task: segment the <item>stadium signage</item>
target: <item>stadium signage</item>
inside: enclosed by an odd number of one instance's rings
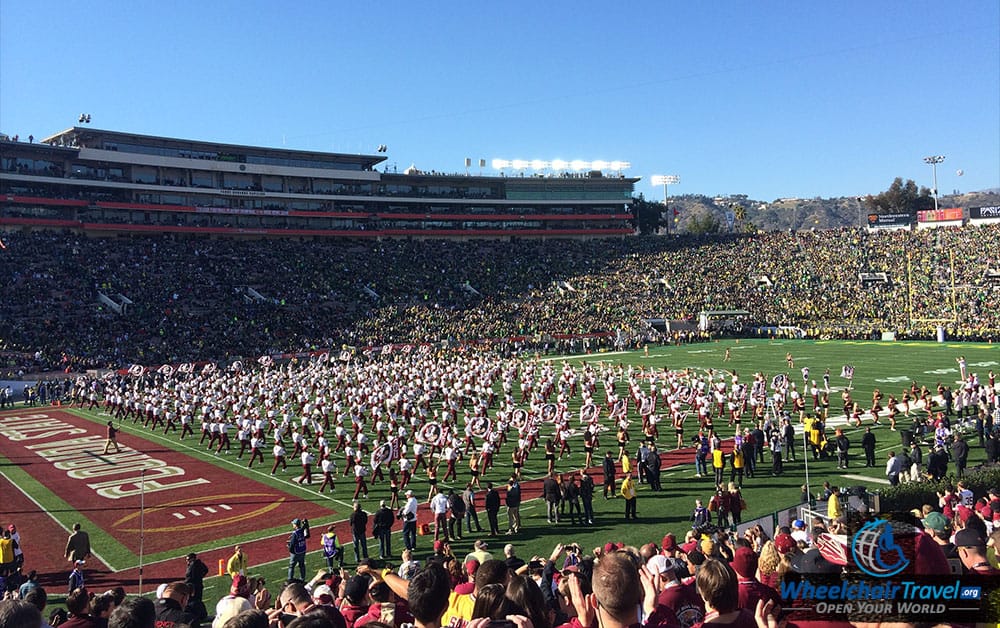
[[[918,222],[935,222],[958,221],[963,220],[963,212],[962,208],[941,208],[936,210],[921,210],[917,212]]]
[[[974,207],[970,208],[970,219],[991,219],[1000,218],[1000,206],[986,206],[984,207]]]
[[[913,221],[913,214],[909,213],[881,214],[872,213],[868,215],[867,219],[869,228],[890,228],[909,227]]]
[[[851,540],[850,555],[858,571],[840,575],[841,581],[812,582],[808,577],[796,582],[782,581],[780,588],[781,597],[795,606],[797,602],[813,602],[812,611],[822,615],[835,614],[840,615],[871,614],[907,616],[976,611],[981,609],[971,606],[984,599],[982,587],[964,584],[958,579],[915,576],[895,578],[912,563],[902,543],[913,551],[914,535],[924,534],[919,529],[879,519],[867,523],[856,532]],[[820,543],[819,553],[829,561],[846,566],[851,562],[844,553],[834,557],[835,551],[830,555]],[[840,555],[844,562],[836,560]]]
[[[289,212],[285,210],[244,209],[236,208],[210,207],[204,206],[195,206],[194,211],[197,213],[222,214],[254,215],[267,216],[288,216]]]

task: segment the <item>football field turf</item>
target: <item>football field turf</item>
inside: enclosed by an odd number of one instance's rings
[[[213,455],[191,439],[179,441],[176,435],[152,434],[126,420],[119,442],[130,451],[120,458],[103,457],[103,426],[109,418],[98,411],[21,407],[0,414],[0,484],[4,498],[0,519],[18,524],[30,568],[66,573],[62,553],[67,527],[78,521],[89,531],[100,564],[99,582],[123,582],[135,591],[141,530],[146,591],[157,582],[184,577],[184,553],[197,551],[214,573],[218,559],[228,556],[237,541],[247,548],[253,573],[265,574],[272,587],[285,577],[285,543],[291,517],[309,517],[314,531],[309,550],[318,549],[320,532],[335,521],[352,565],[350,537],[343,522],[349,512],[353,483],[341,478],[333,495],[291,482],[300,470],[291,460],[288,471],[270,477],[270,455],[263,466],[250,469],[233,454]],[[725,340],[721,342],[650,348],[648,357],[642,351],[540,359],[573,364],[600,362],[646,369],[737,371],[745,383],[759,370],[770,378],[783,372],[802,389],[802,366],[821,386],[824,370],[831,370],[829,431],[842,426],[852,442],[850,469],[838,471],[835,458],[808,462],[809,482],[814,495],[825,480],[839,486],[864,486],[870,490],[886,487],[884,464],[888,450],[901,448],[900,432],[891,432],[886,424],[876,428],[878,465],[865,469],[858,428],[844,426],[839,392],[850,383],[839,376],[844,365],[854,366],[853,397],[868,409],[874,388],[896,396],[913,382],[936,390],[938,382],[955,387],[960,374],[956,360],[961,355],[984,384],[989,371],[1000,368],[1000,354],[993,345],[956,343]],[[600,473],[596,473],[595,526],[546,523],[544,504],[535,498],[522,506],[524,530],[517,535],[490,539],[490,550],[498,555],[507,541],[514,543],[520,556],[548,555],[555,544],[573,541],[588,549],[610,541],[634,544],[659,540],[668,530],[683,539],[696,498],[707,501],[713,492],[712,478],[695,478],[691,451],[674,452],[674,432],[663,422],[658,446],[663,454],[662,493],[639,485],[638,521],[624,522],[622,500],[600,497]],[[745,520],[798,504],[807,466],[800,446],[796,462],[786,463],[782,476],[770,476],[770,455],[758,476],[744,481]],[[120,463],[158,476],[161,486],[178,485],[158,490],[148,481],[141,523],[135,473],[120,474],[112,468]],[[509,444],[483,478],[502,486],[510,472]],[[556,464],[556,472],[576,471],[583,463],[582,438],[572,438],[573,454]],[[536,450],[526,464],[523,477],[537,480],[545,474],[544,457]],[[72,435],[54,434],[28,440],[24,436],[45,434],[41,429],[23,430],[34,421],[53,421],[48,430],[83,430]],[[371,514],[388,494],[386,483],[375,484],[363,506]],[[460,559],[483,534],[472,532],[452,545]],[[206,601],[224,594],[227,582],[207,581]],[[438,484],[461,491],[469,474],[464,464],[459,464],[459,482]],[[419,473],[411,486],[419,498],[426,495],[427,482]],[[307,558],[310,577],[324,563],[315,550]],[[418,538],[418,559],[432,552],[429,537]],[[971,441],[970,468],[983,460],[982,449]],[[527,500],[539,496],[538,481],[524,482]],[[734,435],[724,420],[715,419],[722,439]],[[396,561],[402,545],[397,526],[393,541]],[[614,447],[613,434],[603,434],[602,448]],[[639,446],[639,431],[633,427],[631,453]],[[786,367],[786,352],[794,355],[794,368]],[[900,416],[898,429],[909,427],[909,421]],[[579,398],[570,404],[575,417],[579,407]],[[542,431],[543,441],[552,428],[546,424]],[[688,422],[687,439],[696,431]],[[378,544],[369,539],[373,557]],[[61,443],[76,438],[92,442]],[[119,492],[117,500],[101,494]],[[732,359],[723,362],[727,347]],[[604,399],[599,389],[594,401]]]

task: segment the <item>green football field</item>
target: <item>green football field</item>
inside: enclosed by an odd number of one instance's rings
[[[739,372],[742,381],[749,383],[755,371],[765,373],[769,382],[775,374],[784,373],[801,387],[801,368],[806,366],[822,388],[822,375],[827,368],[831,371],[830,427],[842,426],[840,392],[849,382],[840,376],[843,365],[855,366],[852,396],[866,409],[870,406],[873,389],[898,395],[913,382],[936,390],[938,382],[955,387],[959,376],[957,357],[965,356],[969,369],[985,383],[988,371],[1000,368],[1000,353],[993,345],[905,342],[795,341],[732,341],[650,348],[648,357],[643,352],[601,353],[585,356],[540,358],[578,364],[585,361],[610,363],[646,369],[709,369]],[[499,556],[505,543],[513,542],[519,556],[548,555],[555,544],[573,541],[588,549],[610,541],[634,544],[660,540],[668,530],[682,539],[687,530],[695,499],[709,500],[713,490],[712,478],[695,478],[693,460],[685,460],[683,465],[662,470],[663,492],[653,493],[640,484],[638,502],[639,521],[624,523],[622,499],[604,500],[599,493],[595,500],[596,525],[581,527],[567,523],[547,524],[544,504],[536,499],[522,505],[523,532],[487,540],[492,551]],[[859,429],[844,428],[852,442],[851,469],[838,471],[835,458],[808,463],[809,483],[814,495],[825,480],[840,486],[864,486],[870,490],[885,488],[884,464],[888,450],[900,450],[901,436],[886,426],[876,427],[878,466],[865,469]],[[800,502],[800,487],[805,483],[806,467],[800,446],[796,462],[786,463],[784,474],[776,478],[770,475],[770,454],[757,477],[744,481],[744,496],[748,506],[744,520],[794,506]],[[272,481],[294,494],[329,506],[331,498],[286,481],[295,474],[290,470]],[[286,561],[252,565],[251,573],[264,575],[273,591],[285,577]],[[509,445],[497,457],[497,467],[484,476],[501,486],[509,473]],[[573,439],[574,454],[556,465],[557,472],[580,469],[583,459],[580,437]],[[206,580],[206,601],[210,606],[228,590],[228,578]],[[524,471],[525,480],[544,476],[544,457],[536,450]],[[389,496],[386,484],[375,484],[363,506],[371,513],[378,507],[378,500]],[[483,535],[473,532],[453,544],[453,552],[461,559]],[[668,453],[676,444],[672,428],[662,423],[659,450]],[[342,504],[349,503],[353,484],[340,482],[334,498]],[[324,564],[318,551],[310,553],[306,565],[312,574]],[[183,453],[222,466],[224,461],[186,447]],[[418,559],[432,552],[429,537],[418,537]],[[985,456],[972,440],[969,467],[977,465]],[[411,487],[420,498],[426,492],[426,483],[419,474]],[[318,531],[333,521],[313,521],[315,533],[311,548],[319,548]],[[460,491],[468,475],[467,466],[459,464],[459,480],[451,486]],[[723,439],[734,434],[723,419],[715,422]],[[102,423],[107,420],[97,412],[80,412],[81,416]],[[156,439],[159,444],[173,448],[179,444],[174,437]],[[342,538],[348,555],[347,566],[354,565],[349,539]],[[602,436],[602,447],[615,446],[613,433]],[[632,429],[632,454],[639,443],[638,429]],[[393,539],[394,553],[402,550],[398,530]],[[794,369],[786,367],[786,352],[794,355]],[[241,529],[235,536],[244,541],[253,531]],[[279,533],[272,541],[283,548],[285,539]],[[188,549],[199,552],[216,548],[196,546]],[[900,431],[910,423],[900,416]],[[480,522],[489,530],[484,513],[480,513]],[[686,440],[695,432],[689,421]],[[370,540],[373,555],[377,555],[377,543]],[[594,401],[603,400],[603,391],[598,390]],[[505,529],[506,519],[501,509],[500,524]],[[576,415],[580,399],[570,406]],[[723,362],[727,347],[732,359]],[[594,455],[597,465],[604,451]],[[182,561],[177,576],[183,578]]]

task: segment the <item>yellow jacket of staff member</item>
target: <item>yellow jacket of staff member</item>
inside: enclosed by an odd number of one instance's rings
[[[624,499],[635,499],[637,495],[634,479],[629,475],[623,479],[620,489],[620,493]]]
[[[235,578],[236,575],[241,574],[245,575],[247,568],[247,559],[245,553],[238,549],[229,559],[227,563],[227,572],[230,576]]]
[[[842,511],[838,493],[833,492],[828,499],[828,512],[827,516],[831,519],[836,519],[842,517]]]
[[[735,448],[732,457],[732,465],[734,469],[742,469],[744,466],[744,457],[740,448]]]
[[[714,468],[724,468],[724,454],[720,447],[719,449],[712,450],[712,460]]]
[[[627,455],[622,457],[621,466],[622,464],[622,471],[626,474],[630,472],[632,467],[630,459]]]
[[[808,426],[810,443],[815,446],[820,446],[822,438],[820,430],[818,429],[819,423],[818,419],[813,419]]]

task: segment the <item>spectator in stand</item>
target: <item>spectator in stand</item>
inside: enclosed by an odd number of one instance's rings
[[[740,547],[735,550],[731,566],[738,577],[738,607],[744,609],[756,608],[758,602],[771,600],[776,605],[781,606],[781,597],[776,590],[758,581],[756,577],[758,570],[758,556],[749,547]]]
[[[212,628],[221,628],[231,618],[244,611],[251,610],[253,605],[249,598],[251,594],[247,577],[238,574],[232,581],[229,594],[221,598],[216,604]]]
[[[191,597],[191,588],[183,582],[178,581],[167,584],[160,598],[155,601],[156,613],[156,622],[157,628],[199,628],[199,621],[197,617],[185,610]]]
[[[63,628],[99,628],[100,625],[97,620],[92,614],[91,599],[90,593],[84,588],[77,588],[69,593],[65,602],[67,610],[69,614],[69,619],[63,624]]]

